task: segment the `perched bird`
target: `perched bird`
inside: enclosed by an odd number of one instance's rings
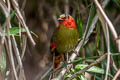
[[[76,45],[78,41],[79,35],[76,25],[75,21],[72,16],[66,14],[62,14],[58,19],[59,25],[56,30],[56,32],[55,32],[53,37],[51,46],[50,48],[51,52],[55,53],[55,63],[54,67],[57,68],[59,64],[61,59],[60,60],[61,56],[62,56],[66,53],[67,53],[71,51],[72,51],[72,50]]]

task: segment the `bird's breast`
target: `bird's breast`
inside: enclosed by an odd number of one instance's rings
[[[78,31],[77,29],[72,28],[68,28],[64,26],[60,27],[59,31],[58,29],[56,33],[56,37],[58,44],[58,46],[56,48],[59,53],[65,53],[71,51],[76,45],[78,41],[79,36]]]

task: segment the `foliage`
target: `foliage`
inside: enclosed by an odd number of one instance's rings
[[[10,10],[9,12],[8,6],[8,2],[0,3],[5,6],[4,7],[4,8],[0,6],[0,60],[0,77],[2,73],[3,78],[5,78],[8,71],[9,72],[10,70],[9,76],[15,77],[16,80],[19,80],[19,78],[22,80],[27,80],[25,76],[28,76],[28,80],[30,80],[29,76],[34,73],[32,80],[36,80],[41,78],[47,80],[48,77],[53,78],[57,79],[55,78],[58,76],[53,76],[51,77],[52,74],[56,74],[56,72],[59,76],[59,72],[63,70],[61,68],[65,68],[65,69],[69,66],[67,65],[72,65],[72,69],[71,67],[69,71],[68,69],[65,75],[64,74],[64,79],[68,79],[72,77],[73,75],[77,75],[71,80],[87,80],[88,76],[87,77],[85,73],[89,74],[91,78],[89,79],[94,80],[101,80],[105,79],[106,75],[108,76],[110,80],[112,80],[115,76],[119,69],[120,65],[120,54],[118,48],[118,46],[120,46],[117,42],[119,39],[114,39],[113,33],[111,31],[109,27],[108,31],[109,39],[108,43],[110,41],[109,45],[111,54],[110,55],[110,62],[113,64],[107,65],[108,60],[107,57],[88,69],[84,72],[80,74],[77,74],[77,73],[93,63],[103,55],[107,53],[108,52],[108,48],[106,40],[107,39],[106,34],[107,30],[104,30],[102,22],[105,22],[104,21],[104,17],[102,21],[99,18],[103,17],[103,16],[98,15],[98,6],[97,8],[95,4],[94,1],[89,0],[36,0],[35,2],[32,0],[27,1],[24,9],[24,4],[22,1],[18,0],[20,2],[20,6],[18,8],[11,0],[10,3]],[[78,29],[79,30],[80,38],[79,43],[83,40],[81,49],[79,50],[80,55],[76,55],[78,56],[72,61],[66,61],[61,67],[55,71],[51,71],[51,69],[48,73],[48,68],[49,68],[51,63],[52,63],[52,59],[48,60],[47,58],[51,58],[50,54],[46,54],[49,53],[49,48],[51,36],[54,30],[55,26],[57,26],[57,18],[60,14],[65,13],[67,12],[68,9],[68,13],[71,15],[75,18]],[[120,15],[120,1],[118,0],[110,0],[107,4],[106,8],[103,7],[103,9],[109,19],[112,23],[118,32],[119,33],[120,33],[119,29],[120,23],[119,25]],[[26,65],[33,68],[25,71],[25,73],[24,73],[24,69],[26,69]],[[24,74],[28,71],[32,70],[36,72],[29,72],[30,74]],[[109,67],[109,73],[107,75],[106,71],[107,67]],[[46,73],[48,74],[43,74],[44,70],[47,70]],[[33,45],[34,40],[36,41],[36,45]],[[27,62],[24,61],[28,59],[28,64]],[[97,15],[97,19],[95,21],[95,19]],[[29,40],[27,41],[27,36],[28,38]],[[25,14],[24,16],[24,12],[25,10]],[[71,55],[70,53],[69,58]],[[28,42],[31,41],[31,43]],[[107,0],[102,0],[105,1]],[[7,13],[8,15],[5,14]],[[38,47],[40,48],[35,48]],[[27,54],[24,53],[26,52]],[[72,53],[74,52],[69,52]],[[25,54],[26,56],[23,55]],[[24,59],[25,56],[25,60]]]

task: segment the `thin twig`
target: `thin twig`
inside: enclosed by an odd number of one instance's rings
[[[113,57],[111,55],[111,60],[113,68],[114,68],[114,72],[117,72],[118,70],[118,69],[115,64]]]
[[[95,27],[95,23],[96,24],[98,20],[98,16],[96,15],[93,19],[93,20],[91,24],[92,27],[90,28],[87,35],[86,34],[86,39],[85,40],[87,40],[89,36],[90,36],[92,32]],[[62,70],[56,78],[59,80],[61,80],[64,75],[66,72],[66,68],[63,68]],[[79,43],[75,50],[76,52],[80,52],[79,51],[84,43],[82,42],[84,42],[83,38],[84,40],[85,34],[82,39]],[[71,55],[69,60],[71,61],[76,60],[74,59],[78,56],[77,55],[76,53],[72,53],[72,55]],[[103,7],[105,7],[109,1],[110,0],[105,0],[103,3]],[[71,63],[69,66],[69,69],[72,65]]]
[[[116,27],[118,22],[119,22],[120,18],[120,14],[118,14],[118,15],[114,21],[115,22],[113,22]]]
[[[5,28],[3,31],[1,26],[0,25],[0,56],[2,53],[2,49],[4,44],[5,36]]]
[[[105,80],[107,80],[108,75],[107,75],[109,71],[110,63],[110,54],[111,56],[110,47],[110,42],[109,37],[108,27],[109,27],[109,29],[110,29],[113,36],[115,40],[119,38],[118,37],[117,32],[116,32],[112,23],[107,16],[101,6],[97,0],[94,0],[95,5],[96,4],[98,10],[97,14],[98,13],[100,21],[101,21],[104,32],[106,40],[107,45],[106,43],[107,46],[107,50],[108,54],[107,59],[107,64],[106,71]],[[119,49],[120,44],[118,41],[118,44],[116,40],[116,44],[118,45],[118,52],[120,48]],[[106,26],[108,23],[109,26]],[[115,65],[114,64],[114,66],[115,66]],[[106,24],[106,25],[105,25],[105,24]]]
[[[23,11],[25,7],[26,3],[27,0],[23,0],[23,1],[21,9]]]
[[[117,80],[117,79],[120,74],[120,68],[113,78],[113,80]]]
[[[25,76],[22,62],[20,56],[19,50],[17,46],[17,43],[15,39],[14,35],[12,35],[12,41],[13,49],[14,49],[17,60],[18,64],[20,68],[20,75],[19,76],[21,79],[22,80],[23,77],[23,80],[25,80]],[[10,22],[9,24],[9,28],[11,28],[12,27]],[[9,6],[10,6],[10,2],[8,1]],[[10,8],[9,11],[10,13]]]
[[[97,0],[94,0],[94,2],[96,5],[98,9],[107,23],[112,34],[114,38],[115,41],[116,39],[117,48],[118,46],[118,50],[120,53],[120,40],[118,40],[118,35],[112,23],[107,16],[102,8]]]
[[[104,18],[105,20],[108,24],[114,38],[117,39],[118,37],[117,33],[116,32],[112,23],[107,16],[101,6],[97,0],[94,0],[95,5],[96,3],[97,8],[100,12]]]
[[[20,56],[20,55],[17,45],[16,41],[14,36],[12,36],[13,49],[14,49],[17,60],[18,63],[20,68],[20,75],[18,75],[22,77],[20,77],[21,79],[22,80],[23,77],[23,80],[25,80],[25,76],[23,66]]]
[[[44,77],[47,76],[49,72],[53,69],[53,66],[51,66],[48,70],[41,78],[42,79],[46,78]]]
[[[107,60],[106,71],[105,80],[107,80],[108,75],[107,75],[109,70],[110,62],[110,44],[109,35],[108,26],[102,15],[99,11],[98,9],[97,12],[97,13],[99,17],[100,22],[101,20],[103,30],[105,35],[106,44],[107,48],[107,54],[108,52],[107,56]]]
[[[3,55],[2,51],[3,52],[4,39],[4,35],[2,34],[4,34],[1,28],[0,29],[0,80],[3,80],[4,79],[1,69],[2,71],[2,65],[1,64],[3,60],[2,59]],[[1,26],[0,25],[0,27],[1,27]]]
[[[7,8],[5,4],[1,2],[1,5],[0,6],[4,7],[2,8],[4,13],[5,13],[6,19],[5,23],[7,23],[3,26],[5,27],[7,24],[7,32],[8,42],[8,46],[9,48],[6,47],[8,50],[9,55],[8,53],[9,56],[11,65],[15,76],[16,80],[18,80],[17,73],[15,69],[15,65],[13,56],[12,47],[11,41],[9,33],[9,28],[11,28],[10,17],[10,3],[8,0],[8,5],[9,5],[7,10]],[[25,78],[24,72],[21,60],[19,54],[19,50],[18,50],[16,41],[13,35],[12,38],[13,47],[15,51],[17,60],[20,67],[20,71],[22,74],[25,80]],[[6,44],[7,46],[7,42],[6,40]]]
[[[101,56],[99,57],[101,58],[99,58],[92,63],[88,66],[76,73],[71,76],[73,77],[71,77],[66,80],[71,80],[75,77],[77,77],[77,75],[83,73],[90,68],[95,65],[99,63],[106,57],[107,53],[106,53]]]
[[[89,31],[88,32],[89,34],[85,37],[88,38],[93,31],[95,27],[95,23],[96,24],[98,20],[98,16],[97,13],[93,19],[93,21],[91,25],[92,26],[94,27],[90,27]],[[102,3],[102,6],[104,9],[110,0],[106,0]]]
[[[20,11],[19,6],[16,0],[11,0],[14,8],[15,8],[16,11],[18,15],[19,19],[21,23],[24,27],[26,30],[28,37],[31,41],[34,47],[36,44],[34,40],[33,41],[32,35],[31,35],[29,30],[22,15]]]
[[[106,71],[105,80],[107,80],[109,70],[110,66],[110,54],[111,56],[110,48],[110,44],[109,33],[107,23],[106,24],[106,32],[107,38],[106,36],[107,40],[106,38],[107,46],[107,64]]]
[[[57,18],[55,14],[53,14],[52,17],[55,23],[56,27],[58,27],[58,23]]]
[[[47,75],[48,76],[51,72],[51,71],[53,68],[52,63],[50,66],[52,67],[49,68],[48,66],[48,71],[46,72],[42,75],[41,76],[41,72],[38,73],[34,79],[35,80],[47,80],[45,79]],[[53,73],[53,72],[52,71],[52,73]]]
[[[7,33],[8,43],[7,45],[7,41],[5,41],[6,45],[7,47],[8,45],[8,53],[10,61],[14,75],[16,80],[18,80],[17,73],[15,67],[15,65],[13,55],[12,48],[11,41],[9,33],[9,29],[10,21],[10,13],[5,4],[2,0],[0,2],[0,6],[2,9],[4,13],[6,18],[6,23],[5,21],[7,28]]]
[[[21,61],[24,57],[26,48],[27,43],[27,39],[26,35],[22,35],[22,50]]]
[[[10,1],[10,0],[7,0],[8,8],[9,12],[11,8]]]

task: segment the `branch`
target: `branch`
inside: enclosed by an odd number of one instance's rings
[[[94,4],[95,3],[97,8],[101,14],[108,25],[111,32],[114,38],[115,41],[116,39],[116,43],[118,46],[118,50],[120,53],[120,38],[119,40],[118,35],[112,23],[109,19],[100,5],[97,0],[94,0]]]
[[[71,80],[75,77],[77,77],[77,75],[83,73],[90,68],[95,65],[99,63],[106,57],[107,53],[101,56],[99,57],[101,58],[99,58],[92,63],[88,66],[76,73],[72,75],[73,76],[69,78],[66,80]]]
[[[37,45],[36,44],[32,37],[32,35],[31,35],[29,30],[22,15],[20,11],[19,6],[16,0],[11,0],[14,8],[16,11],[18,15],[19,19],[21,23],[24,27],[26,30],[27,35],[31,42],[32,42],[33,46]]]
[[[107,56],[107,60],[106,71],[105,80],[107,80],[108,75],[107,75],[109,71],[110,63],[110,57],[111,53],[110,50],[110,46],[109,33],[107,22],[105,20],[102,13],[98,10],[98,7],[97,9],[97,13],[99,17],[99,19],[102,25],[103,30],[105,35],[105,39],[107,48],[107,54],[108,52]],[[97,1],[97,0],[94,1],[98,3],[95,5],[98,6],[99,5],[101,7],[100,5]]]
[[[98,0],[94,0],[95,5],[96,3],[97,11],[98,16],[99,14],[99,19],[102,24],[102,26],[105,36],[107,48],[107,54],[108,52],[107,57],[107,63],[106,67],[107,65],[106,70],[105,80],[107,80],[108,76],[107,73],[108,75],[110,64],[110,54],[111,56],[110,48],[110,44],[109,35],[108,26],[115,40],[119,38],[118,37],[117,32],[116,32],[112,23],[107,16],[99,3]],[[119,51],[120,42],[118,45],[118,49]],[[115,66],[115,65],[114,64],[114,66]]]
[[[8,40],[7,42],[5,38],[5,43],[8,53],[8,54],[10,61],[13,72],[16,80],[18,80],[17,72],[16,72],[14,60],[13,55],[12,48],[11,41],[9,33],[9,29],[10,19],[10,13],[5,4],[2,0],[0,2],[0,7],[1,7],[6,18],[6,22],[4,23],[7,23],[3,26],[7,26],[7,36]]]
[[[75,50],[77,53],[79,52],[81,48],[84,43],[84,40],[87,40],[89,36],[90,36],[93,31],[94,27],[95,29],[95,24],[96,24],[98,20],[98,16],[96,14],[95,17],[94,16],[91,26],[90,24],[91,27],[88,31],[88,34],[85,34],[83,35],[82,39],[79,43],[77,47],[76,46]],[[53,79],[56,79],[61,80],[64,75],[66,72],[66,68],[63,68],[62,70],[56,78]],[[76,60],[74,59],[78,56],[77,55],[76,53],[72,53],[72,55],[70,57],[69,61],[71,61]],[[105,7],[109,1],[110,0],[106,0],[104,1],[102,6]],[[70,69],[72,65],[71,63],[69,66],[68,64],[68,69]],[[87,32],[87,31],[86,29],[85,33]]]
[[[10,1],[8,0],[7,2],[9,6],[8,5],[8,9],[5,4],[3,4],[5,3],[1,1],[0,7],[1,6],[5,15],[6,19],[5,23],[4,28],[7,27],[7,35],[8,41],[6,38],[5,42],[6,41],[5,43],[8,53],[10,61],[14,74],[16,80],[18,80],[16,68],[15,70],[15,64],[13,55],[12,46],[13,44],[13,49],[14,49],[18,64],[20,68],[20,75],[18,76],[22,76],[21,79],[23,77],[25,79],[24,71],[21,59],[20,60],[20,55],[17,45],[17,43],[14,36],[12,34],[12,40],[10,37],[9,32],[10,34],[9,30],[11,27],[10,18],[11,20],[10,15],[10,9],[11,5],[10,7]]]
[[[120,68],[117,73],[115,75],[113,79],[113,80],[117,80],[117,78],[120,74]]]

